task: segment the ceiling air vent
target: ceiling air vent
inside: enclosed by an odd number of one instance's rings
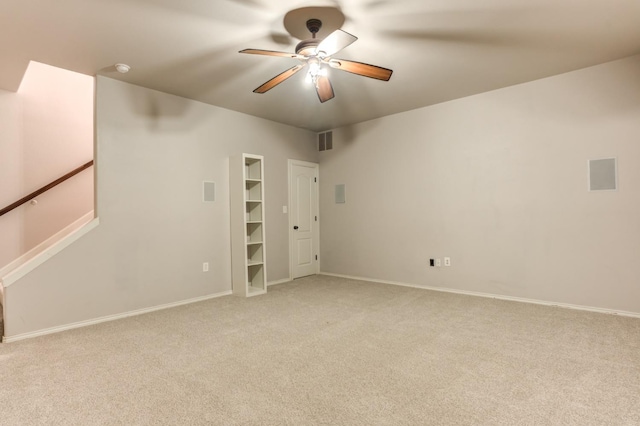
[[[328,132],[319,133],[318,136],[318,145],[319,151],[331,150],[333,146],[332,141],[332,131],[326,131]]]

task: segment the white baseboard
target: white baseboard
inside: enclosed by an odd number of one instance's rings
[[[275,285],[286,283],[291,281],[291,279],[290,278],[287,278],[283,279],[269,282],[267,283],[267,287],[269,287]]]
[[[555,302],[551,302],[542,300],[517,297],[494,294],[470,291],[446,288],[420,285],[362,277],[353,276],[324,272],[320,272],[320,275],[330,276],[348,279],[400,286],[428,290],[458,294],[502,300],[542,305],[607,314],[629,317],[640,318],[640,313],[625,311],[621,311],[604,308]]]
[[[35,337],[56,333],[64,331],[93,325],[106,322],[117,320],[161,310],[185,305],[225,296],[231,295],[232,291],[228,290],[223,292],[213,294],[176,302],[136,310],[118,314],[101,317],[97,318],[54,327],[36,331],[3,338],[2,343],[8,343]]]

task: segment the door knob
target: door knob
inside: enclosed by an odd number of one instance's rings
[[[298,226],[294,226],[293,228],[294,230],[298,230],[299,227]]]

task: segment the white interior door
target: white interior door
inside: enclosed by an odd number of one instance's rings
[[[318,273],[318,249],[319,245],[318,220],[318,164],[293,160],[289,160],[290,213],[289,217],[290,231],[290,259],[291,275],[293,279]]]

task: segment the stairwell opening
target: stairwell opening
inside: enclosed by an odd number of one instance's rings
[[[70,172],[94,160],[94,104],[95,78],[32,61],[27,68],[17,92],[0,91],[0,127],[2,131],[0,142],[0,210],[12,205]],[[94,167],[89,167],[0,216],[0,233],[3,237],[0,246],[0,286],[6,276],[94,218]],[[0,298],[2,305],[6,302]]]

